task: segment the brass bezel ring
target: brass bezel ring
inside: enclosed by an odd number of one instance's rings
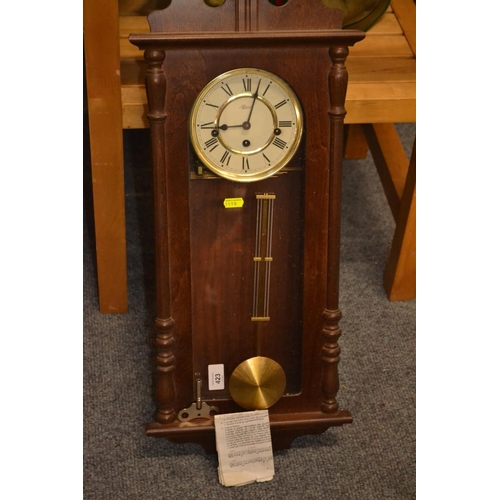
[[[196,154],[200,161],[211,171],[221,177],[236,182],[256,182],[271,177],[288,164],[295,154],[300,144],[303,133],[303,113],[297,96],[288,83],[273,73],[257,68],[238,68],[224,73],[211,80],[201,91],[198,95],[191,109],[189,117],[189,134],[191,143]],[[226,171],[208,157],[203,150],[203,146],[199,143],[196,131],[196,117],[199,109],[205,98],[210,91],[221,82],[226,79],[242,74],[255,74],[260,75],[269,79],[284,89],[293,106],[295,114],[296,131],[292,141],[285,155],[277,162],[268,168],[256,173],[234,173]],[[248,92],[244,92],[236,95],[248,94]],[[223,104],[222,107],[228,104]]]

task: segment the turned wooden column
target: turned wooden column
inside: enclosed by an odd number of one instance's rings
[[[167,114],[165,108],[166,84],[166,78],[162,67],[166,51],[153,48],[145,51],[145,58],[148,64],[148,69],[146,73],[146,88],[149,106],[148,118],[150,123],[154,185],[156,257],[156,284],[158,301],[157,308],[157,317],[155,323],[157,332],[155,342],[157,350],[156,365],[156,390],[158,409],[156,420],[163,424],[171,422],[177,417],[172,405],[175,399],[175,391],[173,375],[175,367],[175,360],[173,353],[174,336],[172,332],[174,325],[170,310],[171,305],[169,265],[169,243],[167,205],[167,182],[166,175],[167,169],[165,153],[165,130]]]
[[[338,367],[340,352],[338,341],[341,331],[338,325],[341,318],[341,312],[338,307],[339,283],[340,235],[341,199],[341,185],[343,150],[343,124],[346,111],[344,106],[346,94],[348,77],[344,63],[348,53],[348,48],[344,46],[331,47],[329,53],[332,63],[328,79],[330,99],[330,108],[328,112],[330,121],[329,156],[329,190],[328,213],[327,281],[326,309],[323,313],[324,322],[322,333],[323,337],[322,358],[323,363],[322,390],[324,398],[321,407],[322,411],[328,413],[336,413],[339,408],[336,397],[339,388]]]

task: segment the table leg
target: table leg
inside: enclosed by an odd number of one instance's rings
[[[105,313],[127,312],[127,289],[126,258],[123,150],[118,19],[118,1],[104,2],[97,0],[84,0],[84,42],[90,142],[98,282],[100,312]]]
[[[398,216],[396,222],[396,228],[385,273],[384,284],[390,301],[413,300],[416,295],[416,142],[415,140]]]

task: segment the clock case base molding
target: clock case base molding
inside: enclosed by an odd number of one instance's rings
[[[269,414],[273,451],[289,449],[294,439],[300,436],[306,435],[321,434],[331,427],[352,423],[353,419],[348,411],[342,410],[334,414],[326,414],[322,412],[316,412],[280,414]],[[215,430],[213,420],[200,420],[191,422],[176,422],[166,425],[155,423],[148,424],[146,428],[146,436],[166,438],[172,442],[181,444],[190,443],[200,444],[207,453],[216,453]]]
[[[299,97],[305,116],[305,131],[301,146],[289,165],[296,172],[279,176],[278,186],[285,186],[300,172],[303,214],[301,222],[303,229],[301,311],[302,316],[295,326],[303,345],[296,360],[285,360],[293,369],[288,369],[287,378],[295,379],[294,388],[269,409],[274,450],[289,447],[294,438],[306,434],[320,434],[330,427],[353,422],[350,413],[340,409],[336,397],[339,388],[338,367],[341,312],[338,307],[338,282],[340,243],[340,213],[344,107],[347,84],[347,72],[344,63],[350,46],[363,39],[366,34],[356,30],[342,30],[340,15],[316,2],[293,0],[281,7],[288,17],[278,17],[279,22],[266,26],[264,12],[271,4],[266,0],[260,2],[259,29],[270,31],[242,31],[242,22],[236,32],[222,26],[220,30],[180,32],[174,13],[168,25],[167,9],[153,13],[149,20],[153,33],[129,35],[130,41],[144,51],[149,70],[146,74],[154,182],[157,298],[156,341],[156,382],[157,422],[147,425],[147,435],[166,438],[173,442],[193,442],[201,444],[207,451],[216,451],[213,419],[197,419],[186,422],[177,421],[177,413],[195,401],[195,378],[200,356],[210,355],[219,348],[206,340],[210,333],[194,328],[194,324],[204,324],[206,316],[193,318],[195,307],[192,296],[192,286],[202,287],[202,278],[193,272],[189,258],[194,250],[191,229],[192,217],[190,202],[194,188],[189,183],[206,183],[208,193],[218,180],[190,180],[190,171],[195,170],[193,153],[188,141],[188,119],[194,100],[205,85],[219,75],[236,68],[258,68],[274,73],[287,82]],[[204,377],[202,399],[225,413],[242,410],[227,396],[217,399],[207,392],[206,375],[200,374]],[[287,347],[286,337],[274,340],[272,358],[279,358]],[[194,0],[173,1],[170,6],[194,4]],[[271,293],[277,294],[279,277],[275,277]],[[244,25],[250,28],[255,25],[250,15]],[[243,183],[225,181],[239,190]],[[293,14],[292,8],[304,9],[302,15]],[[228,309],[242,306],[238,303],[226,304]]]

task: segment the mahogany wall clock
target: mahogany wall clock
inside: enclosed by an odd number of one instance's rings
[[[215,449],[213,414],[269,408],[273,449],[287,448],[297,435],[324,432],[327,428],[351,422],[351,415],[337,404],[340,321],[338,299],[341,169],[347,74],[344,64],[349,46],[365,37],[360,31],[341,30],[341,13],[316,1],[290,0],[279,8],[267,0],[206,2],[202,0],[172,0],[168,8],[150,14],[151,34],[130,35],[131,42],[144,49],[148,68],[146,76],[154,174],[157,295],[156,421],[147,426],[147,434],[180,442],[198,442],[209,452]]]

